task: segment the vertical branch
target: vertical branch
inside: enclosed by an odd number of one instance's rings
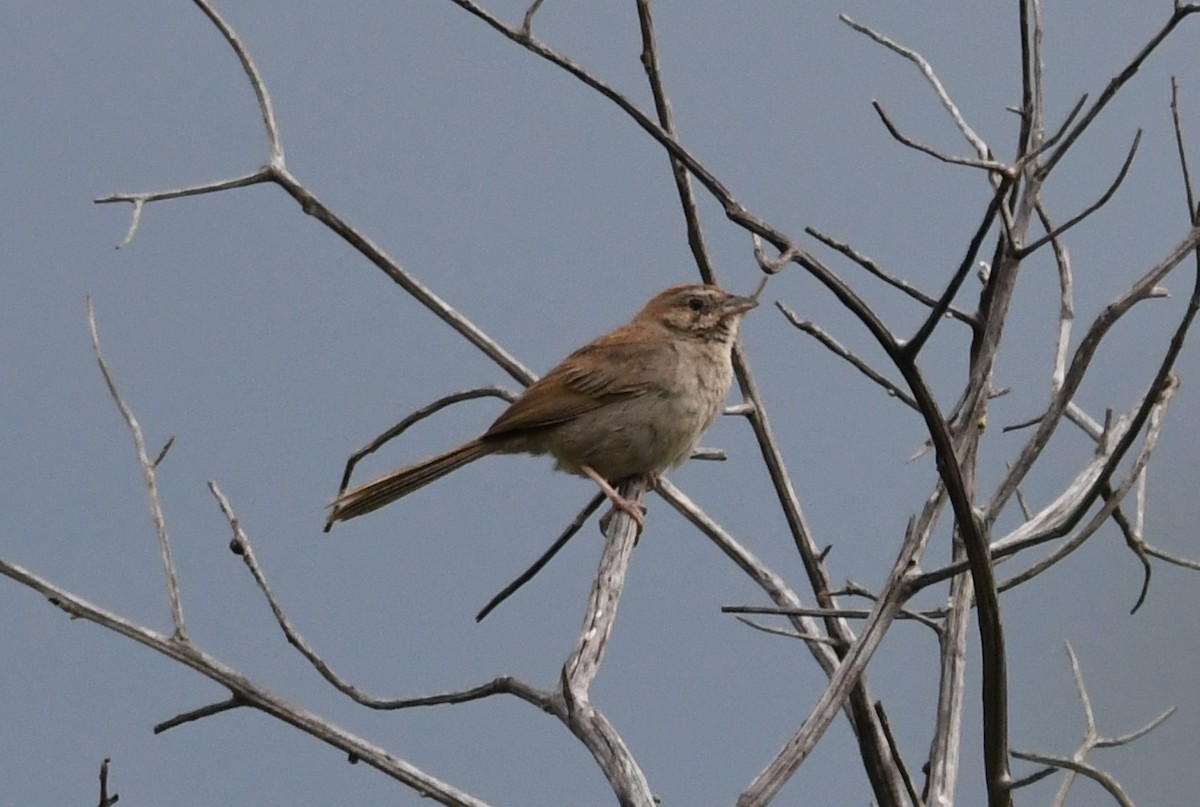
[[[621,807],[655,807],[655,801],[646,777],[627,746],[606,717],[590,703],[589,690],[602,662],[615,621],[617,608],[637,538],[637,526],[625,513],[615,512],[607,525],[605,546],[589,597],[585,618],[575,647],[561,669],[559,693],[564,707],[563,718],[568,727],[588,748],[609,782]],[[646,487],[641,479],[621,485],[622,496],[639,501]]]
[[[676,134],[672,110],[663,85],[654,30],[654,25],[649,0],[636,0],[643,46],[641,61],[650,85],[660,126],[667,136],[674,138]],[[671,167],[684,215],[688,234],[688,242],[702,277],[706,283],[715,283],[716,273],[709,256],[688,171],[676,155],[668,152]]]
[[[138,421],[132,410],[122,398],[101,351],[92,299],[89,297],[85,300],[92,347],[105,382],[111,396],[131,432],[139,464],[147,490],[152,520],[154,524],[166,581],[174,638],[182,642],[187,640],[176,570],[157,489],[156,470],[166,451],[166,447],[154,461],[147,454],[143,435]]]

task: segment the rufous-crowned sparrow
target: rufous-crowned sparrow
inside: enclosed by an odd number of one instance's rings
[[[630,322],[579,348],[521,394],[481,436],[447,452],[391,472],[341,494],[331,505],[329,523],[354,518],[386,505],[483,456],[496,453],[551,454],[557,469],[593,479],[617,508],[628,513],[642,530],[644,512],[639,504],[620,495],[613,486],[630,477],[644,476],[651,485],[656,475],[686,461],[721,410],[732,382],[731,353],[743,315],[758,304],[755,299],[730,294],[713,285],[683,285],[669,288],[652,298]]]

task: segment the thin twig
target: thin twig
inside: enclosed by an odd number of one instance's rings
[[[476,615],[475,621],[480,622],[493,610],[526,583],[530,581],[566,544],[582,527],[606,499],[604,492],[597,492],[588,503],[576,516],[546,551],[529,567],[490,600]]]
[[[124,202],[132,204],[133,208],[130,225],[122,241],[116,245],[116,249],[121,249],[131,243],[140,226],[145,205],[152,202],[220,192],[227,190],[251,186],[272,180],[271,169],[263,168],[252,173],[230,179],[162,191],[131,193],[117,193],[94,199],[94,204],[104,204]]]
[[[1038,176],[1044,180],[1117,93],[1139,70],[1144,62],[1186,17],[1200,10],[1200,5],[1177,3],[1171,15],[1161,28],[1151,37],[1137,54],[1108,83],[1092,105],[1085,112],[1077,124],[1063,137],[1061,142],[1051,154],[1048,160],[1038,168]]]
[[[534,0],[526,10],[522,22],[522,32],[528,37],[531,33],[533,19],[543,2],[543,0]]]
[[[462,703],[498,694],[511,694],[553,714],[550,695],[507,675],[471,689],[435,695],[401,698],[379,698],[365,693],[338,675],[324,660],[291,623],[270,587],[254,553],[251,543],[224,494],[214,482],[210,482],[209,487],[233,533],[230,544],[231,551],[240,556],[265,598],[278,624],[288,641],[329,684],[361,705],[377,710],[393,710],[444,703]]]
[[[867,619],[873,611],[866,609],[803,607],[755,606],[743,605],[727,605],[721,607],[721,613],[740,614],[761,614],[786,616],[835,617],[843,619]],[[897,613],[896,619],[917,621],[937,633],[941,631],[940,619],[944,616],[943,612],[936,610],[921,612],[901,608]]]
[[[851,28],[907,59],[915,65],[933,88],[938,98],[963,136],[974,149],[981,160],[992,160],[991,151],[983,140],[969,125],[926,59],[914,50],[901,45],[888,37],[864,25],[858,23],[845,14],[840,14],[839,19]]]
[[[138,461],[146,488],[150,511],[159,547],[168,595],[174,638],[181,642],[186,642],[187,638],[176,569],[173,558],[165,520],[158,494],[156,467],[157,463],[148,456],[144,439],[140,425],[132,410],[120,394],[113,376],[102,354],[91,296],[86,298],[87,318],[93,351],[108,390],[132,436]]]
[[[882,281],[899,290],[928,307],[933,307],[937,301],[904,279],[891,274],[882,268],[876,261],[854,249],[849,243],[837,240],[809,225],[804,231],[827,246],[848,258]],[[947,310],[948,314],[959,321],[969,324],[974,324],[975,320],[970,314],[952,305]]]
[[[462,402],[487,397],[497,397],[509,403],[516,399],[517,394],[509,390],[495,386],[486,386],[449,394],[419,408],[351,454],[346,463],[335,499],[348,488],[354,469],[361,460],[372,454],[416,424],[449,406]],[[324,532],[328,533],[333,525],[332,513],[324,528]]]
[[[892,137],[904,145],[948,164],[978,168],[1008,176],[1014,174],[1014,169],[1010,166],[998,161],[973,158],[967,158],[946,154],[931,147],[901,132],[878,100],[872,100],[872,106]]]
[[[671,106],[664,87],[655,36],[650,0],[636,0],[642,43],[641,61],[650,86],[659,123],[665,133],[672,137],[677,135]],[[688,243],[701,275],[708,282],[715,282],[716,274],[706,245],[695,197],[687,170],[682,162],[673,154],[668,153],[670,164],[686,225]]]
[[[207,717],[236,709],[248,704],[236,694],[223,701],[206,705],[180,714],[159,723],[153,727],[153,734],[160,734],[175,727]]]
[[[1013,757],[1079,773],[1095,781],[1108,791],[1122,807],[1136,807],[1132,801],[1116,779],[1109,774],[1089,764],[1062,757],[1041,754],[1014,748],[1011,752]]]
[[[827,636],[816,634],[804,634],[791,629],[780,628],[763,624],[742,616],[734,616],[738,621],[753,629],[766,633],[787,638],[830,645],[838,644],[837,640]]]
[[[797,314],[780,301],[776,301],[776,306],[794,327],[814,337],[834,354],[848,362],[868,378],[883,388],[889,396],[896,398],[913,409],[917,409],[917,404],[911,395],[877,371],[813,322],[806,320],[801,320]]]
[[[892,731],[887,715],[882,706],[882,702],[876,702],[875,707],[877,715],[883,728],[894,763],[900,772],[906,787],[910,801],[914,807],[923,807],[924,804],[900,752],[897,740]]]
[[[1139,128],[1119,172],[1105,192],[1094,202],[1062,225],[1040,237],[1033,242],[1015,251],[1016,260],[1024,259],[1052,240],[1061,236],[1072,227],[1081,222],[1108,202],[1123,182],[1136,154],[1143,131]]]
[[[206,0],[192,0],[217,28],[235,53],[254,91],[268,140],[271,165],[281,167],[284,163],[284,152],[281,135],[276,120],[270,95],[263,80],[247,50],[234,30]]]
[[[967,251],[947,286],[919,329],[903,346],[903,355],[911,360],[916,357],[947,311],[970,270],[974,265],[980,249],[998,214],[1002,207],[1009,188],[1009,181],[1006,177],[993,194],[987,209],[969,243]]]
[[[1192,184],[1179,107],[1179,84],[1176,76],[1171,77],[1171,100],[1170,107],[1172,115],[1173,125],[1188,211],[1194,225],[1200,214]]]

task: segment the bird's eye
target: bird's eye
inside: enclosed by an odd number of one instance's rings
[[[705,308],[705,303],[703,299],[699,297],[691,297],[687,300],[687,304],[690,310],[697,313],[701,311]]]

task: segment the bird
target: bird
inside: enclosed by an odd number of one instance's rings
[[[722,409],[732,382],[731,352],[744,314],[758,305],[756,298],[731,294],[712,284],[674,285],[651,298],[629,322],[585,344],[524,390],[482,435],[450,450],[390,472],[344,492],[330,504],[326,531],[336,522],[352,519],[379,509],[486,455],[522,453],[553,456],[557,470],[593,479],[614,507],[632,517],[640,534],[644,525],[644,506],[621,495],[615,488],[628,479],[642,477],[652,488],[660,474],[685,462]]]

